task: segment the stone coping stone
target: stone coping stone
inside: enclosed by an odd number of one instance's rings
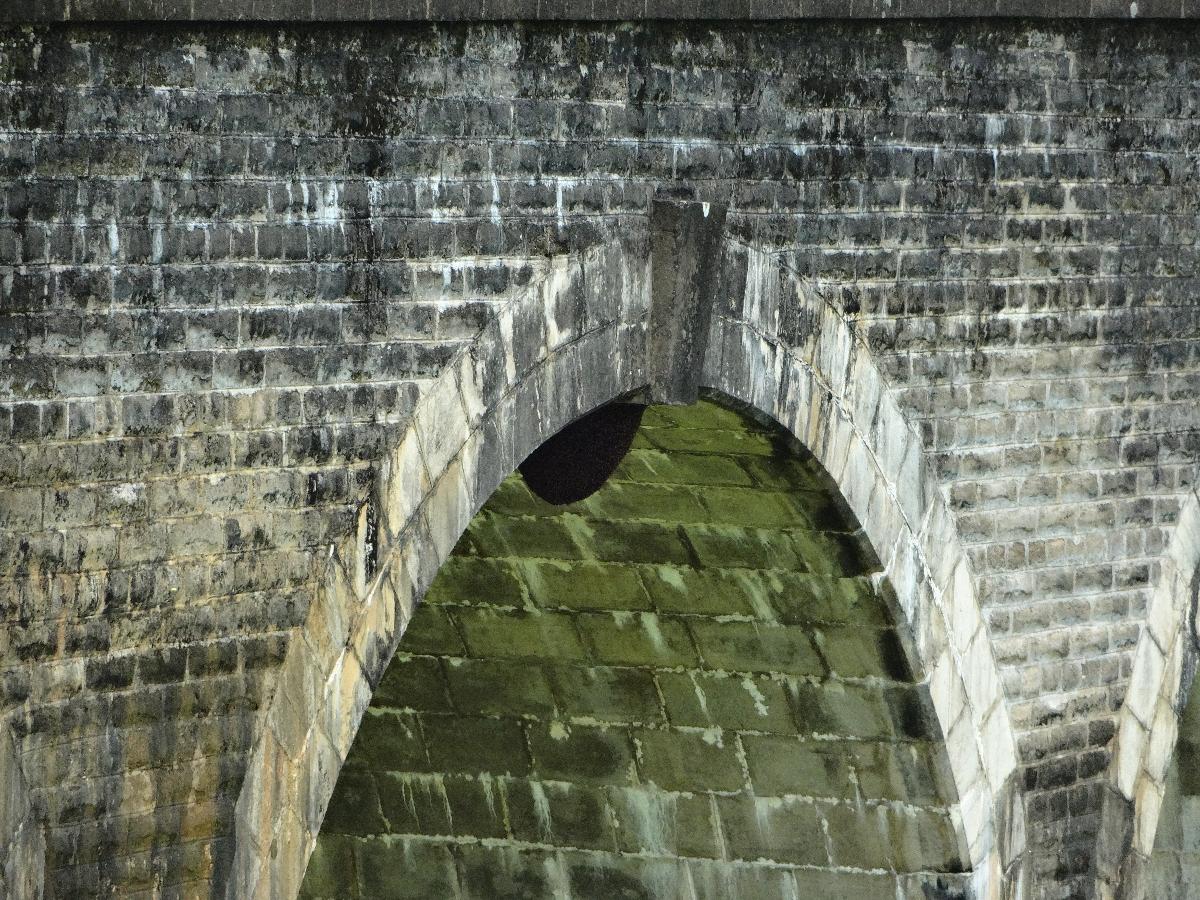
[[[957,18],[1106,19],[1200,19],[1200,0],[947,0],[0,0],[0,23],[106,22],[123,21],[257,22],[468,21],[535,20],[550,21],[727,20]]]

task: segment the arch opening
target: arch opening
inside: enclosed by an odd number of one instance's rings
[[[506,479],[471,522],[415,614],[372,699],[339,779],[302,888],[302,897],[625,897],[968,896],[967,854],[953,810],[957,798],[927,691],[913,676],[887,603],[877,561],[830,479],[813,459],[798,455],[778,431],[706,400],[692,407],[651,407],[613,478],[589,498],[563,507],[545,503],[515,474]]]
[[[1163,797],[1159,810],[1153,848],[1147,868],[1144,897],[1175,897],[1193,900],[1200,898],[1200,688],[1194,679],[1179,718],[1177,743],[1163,782]]]

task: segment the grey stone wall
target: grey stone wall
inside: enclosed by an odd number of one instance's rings
[[[47,836],[47,884],[52,896],[206,889],[230,870],[234,803],[291,631],[306,619],[330,544],[352,533],[377,471],[431,381],[503,303],[533,286],[544,260],[643,231],[653,195],[664,189],[727,205],[729,237],[780,254],[801,289],[839,312],[868,347],[889,394],[918,429],[965,544],[1020,745],[1038,892],[1047,897],[1087,896],[1112,741],[1146,607],[1181,499],[1192,491],[1196,456],[1195,169],[1197,34],[1192,24],[976,22],[870,23],[322,27],[140,26],[10,29],[0,34],[0,395],[0,569],[5,579],[4,704]],[[790,300],[779,311],[778,331],[801,341],[812,324]]]
[[[789,0],[705,0],[699,3],[676,0],[620,0],[603,4],[588,0],[560,0],[554,4],[537,0],[431,0],[354,0],[338,3],[322,0],[77,0],[11,0],[0,12],[0,22],[70,22],[138,20],[197,21],[489,21],[498,19],[586,21],[658,20],[760,20],[813,18],[852,19],[1026,17],[1043,18],[1191,19],[1200,16],[1200,6],[1193,0],[1056,0],[1045,4],[1023,0]]]

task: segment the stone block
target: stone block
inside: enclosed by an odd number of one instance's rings
[[[509,821],[514,837],[521,841],[587,849],[610,850],[615,849],[615,839],[603,792],[595,788],[563,782],[523,781],[510,783],[504,792]]]
[[[669,719],[672,725],[704,728],[717,726],[738,730],[794,734],[796,728],[787,693],[779,681],[770,677],[754,677],[692,671],[687,673],[659,672],[656,677]]]
[[[470,655],[479,658],[530,659],[547,659],[578,662],[586,659],[587,653],[576,629],[576,621],[571,617],[560,613],[541,611],[500,612],[484,609],[463,609],[455,612],[454,618],[465,640]]]
[[[399,710],[430,711],[446,710],[449,705],[446,683],[440,661],[434,657],[396,655],[388,665],[372,697],[372,706],[379,708],[385,707]]]
[[[355,844],[355,866],[364,895],[381,900],[417,900],[437,896],[452,896],[459,891],[457,869],[449,847],[413,839],[401,841],[401,851],[410,863],[399,874],[394,864],[395,847],[392,841],[368,841]]]
[[[816,806],[809,800],[737,796],[717,798],[716,802],[728,851],[732,859],[750,861],[762,860],[811,866],[828,866],[830,861],[822,818]]]
[[[707,667],[732,672],[777,672],[793,675],[824,675],[828,670],[804,630],[757,623],[695,619],[688,624]]]
[[[663,711],[653,676],[650,672],[634,668],[598,667],[558,665],[544,667],[559,707],[565,714],[577,718],[612,723],[659,723],[663,721]]]
[[[854,794],[854,782],[851,777],[852,765],[856,758],[851,747],[839,742],[802,740],[784,737],[743,735],[741,739],[754,792],[757,797],[793,796],[850,799]]]
[[[609,804],[615,818],[618,848],[625,853],[667,855],[672,854],[690,858],[719,859],[722,854],[721,841],[717,831],[718,819],[709,794],[684,794],[665,792],[645,786],[609,789]]]
[[[518,565],[522,581],[525,585],[531,601],[545,608],[563,608],[594,610],[649,610],[651,602],[639,576],[639,569],[627,565],[586,562],[523,560]]]
[[[644,779],[667,791],[736,791],[745,786],[745,777],[737,754],[734,735],[721,733],[716,729],[705,731],[669,730],[639,730],[634,733],[638,754],[639,769]]]
[[[535,770],[544,781],[564,781],[581,784],[629,784],[636,776],[632,744],[627,729],[578,725],[567,726],[558,721],[526,727]]]
[[[532,717],[545,720],[556,713],[556,704],[547,679],[540,668],[522,660],[447,660],[445,673],[454,710],[469,715],[490,715]]]
[[[363,717],[355,737],[352,751],[345,761],[346,770],[361,769],[375,772],[388,771],[428,771],[430,765],[418,719],[414,715],[371,708]]]
[[[688,632],[681,619],[660,617],[654,613],[580,614],[576,620],[595,660],[612,666],[675,666],[695,664],[697,657]]]
[[[428,749],[430,769],[434,772],[522,776],[528,774],[532,765],[522,729],[517,721],[509,719],[493,719],[452,716],[426,716],[421,722],[423,735]]]

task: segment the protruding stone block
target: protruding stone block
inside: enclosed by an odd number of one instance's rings
[[[708,203],[654,200],[651,214],[651,306],[648,361],[651,402],[687,405],[696,402],[717,286],[716,270],[726,214],[726,206]]]

